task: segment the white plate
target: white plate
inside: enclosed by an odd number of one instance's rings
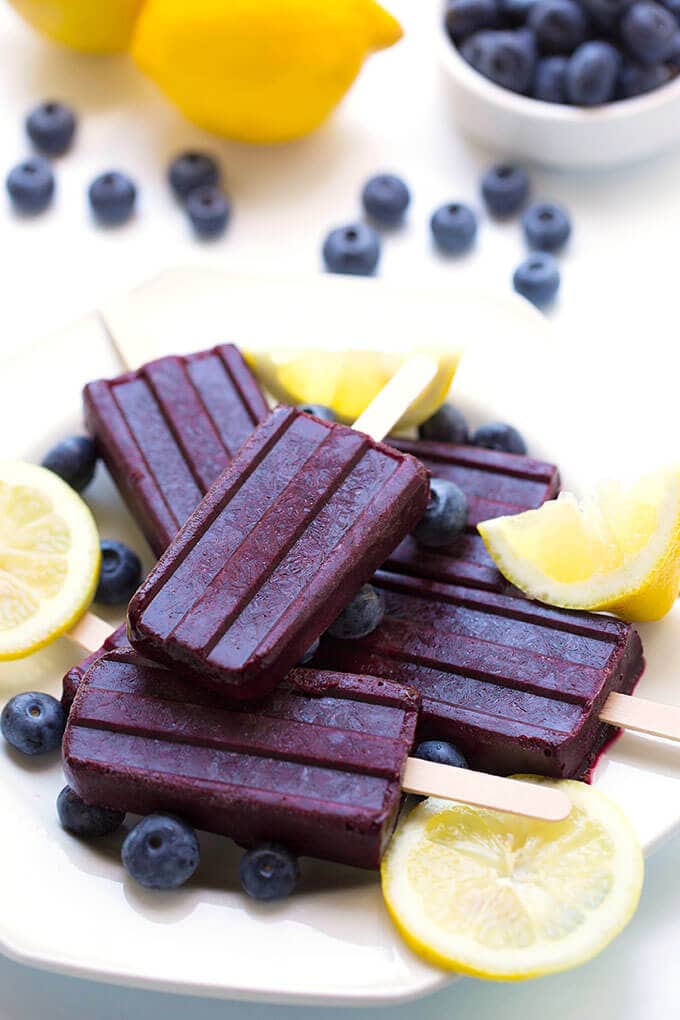
[[[373,1004],[400,1001],[431,992],[453,979],[421,962],[400,942],[385,913],[375,874],[305,860],[301,890],[289,902],[264,907],[245,900],[237,884],[238,851],[227,840],[204,836],[200,876],[181,892],[150,895],[126,880],[118,858],[120,836],[87,846],[63,834],[55,818],[54,802],[63,780],[58,760],[27,762],[3,745],[0,749],[0,816],[4,820],[0,856],[0,949],[17,960],[91,978],[180,992],[284,1002]],[[197,348],[217,341],[250,335],[257,341],[285,339],[296,308],[295,340],[313,343],[349,328],[360,343],[366,321],[371,339],[398,346],[436,334],[470,342],[453,391],[474,422],[492,418],[513,419],[538,455],[551,456],[565,467],[568,480],[589,479],[602,471],[603,460],[635,470],[658,426],[659,407],[638,405],[634,430],[639,445],[607,441],[603,423],[615,420],[625,397],[618,386],[593,386],[590,413],[575,416],[575,391],[589,399],[581,372],[574,380],[547,325],[519,299],[396,288],[377,282],[322,278],[276,280],[181,272],[169,275],[107,308],[108,321],[131,341],[144,339],[144,353]],[[120,363],[95,318],[91,318],[3,367],[0,407],[0,455],[38,459],[51,442],[80,428],[79,388],[88,379],[117,372]],[[623,805],[648,850],[680,823],[680,750],[661,741],[627,734],[600,763],[595,783]],[[648,664],[639,692],[665,702],[680,704],[675,673],[680,647],[677,610],[662,623],[642,629]],[[37,688],[59,694],[61,675],[78,657],[66,639],[25,661],[0,666],[2,699],[21,689]],[[102,470],[87,495],[103,534],[122,537],[150,560],[147,547]]]

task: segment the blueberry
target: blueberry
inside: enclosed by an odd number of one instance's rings
[[[528,20],[529,27],[534,31],[537,44],[540,51],[547,54],[571,54],[577,46],[585,41],[588,35],[588,22],[581,6],[574,0],[541,0],[531,10]]]
[[[369,584],[365,584],[328,629],[328,634],[335,638],[346,639],[356,639],[364,637],[374,631],[382,621],[385,611],[385,605],[382,593]]]
[[[526,239],[529,246],[532,250],[555,252],[563,248],[569,239],[571,232],[571,224],[569,216],[563,208],[553,203],[544,202],[532,205],[523,215],[523,226]]]
[[[509,26],[516,27],[520,27],[525,25],[532,9],[541,0],[499,0],[499,8],[502,18]]]
[[[645,66],[633,63],[627,63],[622,70],[619,80],[619,93],[622,98],[631,98],[654,90],[669,82],[673,76],[669,67],[664,64]]]
[[[671,12],[665,7],[650,0],[643,0],[632,5],[623,16],[620,28],[621,36],[632,57],[642,64],[653,65],[665,61],[673,55],[675,48],[675,38],[678,31],[678,22]]]
[[[17,750],[26,755],[40,755],[56,750],[60,746],[66,723],[66,715],[60,702],[48,694],[37,692],[26,692],[14,696],[5,706],[0,717],[0,728],[5,739]]]
[[[430,498],[428,506],[423,517],[413,531],[413,536],[420,545],[433,548],[449,545],[464,531],[467,522],[468,510],[468,501],[464,492],[454,482],[434,477],[430,484]]]
[[[513,214],[521,208],[528,198],[530,187],[529,177],[525,170],[520,167],[509,164],[498,164],[490,168],[483,176],[481,187],[482,195],[486,205],[490,212],[497,216],[508,216]]]
[[[57,811],[60,822],[64,829],[74,835],[81,838],[91,838],[104,836],[112,833],[119,829],[125,820],[125,812],[110,809],[86,804],[70,786],[65,786],[60,793],[57,800]]]
[[[577,106],[591,107],[610,102],[615,96],[617,83],[621,69],[621,58],[617,49],[609,43],[595,41],[586,43],[576,49],[569,60],[566,71],[566,88],[568,101]]]
[[[401,223],[411,200],[410,192],[406,184],[400,177],[390,174],[380,174],[369,179],[364,186],[362,193],[362,203],[365,211],[373,220],[382,225],[392,227]]]
[[[242,887],[248,896],[258,901],[272,901],[287,897],[293,893],[299,880],[299,868],[297,858],[284,847],[275,843],[264,843],[246,852],[241,859],[239,873]]]
[[[429,419],[419,426],[419,435],[422,439],[460,444],[466,444],[469,439],[469,432],[467,423],[461,412],[451,404],[445,402]]]
[[[566,76],[566,71],[568,63],[568,58],[563,56],[551,56],[539,60],[536,69],[532,93],[533,97],[544,102],[558,103],[563,104],[567,103]]]
[[[502,87],[520,93],[528,93],[533,79],[536,61],[536,51],[533,33],[523,29],[513,31],[496,31],[486,30],[475,33],[464,42],[461,49],[461,55],[472,67],[484,76]]]
[[[219,188],[212,186],[206,186],[193,190],[186,200],[186,210],[194,230],[198,236],[207,239],[219,237],[223,234],[229,222],[231,211],[231,207],[229,201]]]
[[[40,157],[32,157],[14,167],[9,173],[6,179],[6,186],[8,194],[16,210],[23,213],[36,214],[45,210],[51,203],[55,190],[55,183],[54,176],[48,162]]]
[[[110,605],[128,604],[140,584],[142,571],[140,559],[129,547],[116,540],[101,540],[101,564],[99,581],[95,596],[95,601]]]
[[[42,461],[42,466],[56,474],[79,493],[88,486],[94,477],[97,460],[97,452],[93,440],[85,436],[72,436],[60,442],[48,452]]]
[[[56,101],[47,101],[34,108],[29,114],[26,120],[26,130],[29,137],[37,149],[49,156],[58,156],[64,154],[70,147],[74,137],[76,128],[76,118],[73,111],[66,105]]]
[[[207,153],[191,151],[183,153],[174,159],[168,170],[168,180],[173,191],[179,199],[186,199],[195,189],[203,187],[214,187],[219,185],[220,173],[216,160]]]
[[[298,405],[299,410],[330,422],[335,422],[336,418],[335,414],[331,408],[325,405],[309,403],[310,404],[302,404]]]
[[[369,226],[359,223],[333,229],[325,239],[322,251],[323,259],[327,270],[334,273],[354,275],[370,275],[374,273],[380,258],[380,241],[376,232]]]
[[[518,431],[511,425],[504,423],[489,423],[478,428],[473,437],[473,445],[488,449],[522,455],[527,453],[526,443]]]
[[[444,253],[460,255],[468,251],[473,245],[477,232],[477,219],[472,209],[459,201],[441,206],[431,216],[430,224],[432,235],[437,248]]]
[[[318,637],[302,656],[299,662],[300,667],[309,663],[314,657],[320,645],[320,640]]]
[[[467,762],[462,753],[458,750],[454,744],[440,740],[427,740],[418,744],[413,752],[413,757],[432,762],[465,769],[469,767]]]
[[[584,10],[596,25],[608,32],[615,32],[626,9],[631,6],[634,0],[581,0]]]
[[[472,34],[483,29],[491,29],[499,27],[499,11],[496,0],[449,0],[445,15],[445,28],[452,41],[457,43],[462,41]]]
[[[538,307],[543,308],[553,301],[559,289],[560,283],[560,275],[558,266],[554,257],[547,253],[538,252],[533,254],[519,265],[514,274],[513,279],[514,290]]]
[[[122,846],[122,863],[132,878],[146,888],[164,890],[177,888],[186,883],[194,873],[199,863],[200,852],[195,830],[178,818],[168,815],[154,814],[146,817],[129,832]]]
[[[137,194],[137,189],[133,181],[126,175],[117,171],[109,171],[96,178],[90,186],[88,194],[91,208],[95,217],[101,224],[113,226],[122,224],[131,218],[134,210]]]

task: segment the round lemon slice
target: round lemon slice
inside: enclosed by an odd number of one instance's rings
[[[41,467],[21,462],[0,461],[0,661],[20,658],[35,651],[69,629],[82,615],[92,600],[98,580],[100,564],[99,536],[90,510],[77,494],[55,474]]]
[[[546,502],[540,509],[480,523],[477,527],[494,561],[504,575],[530,597],[559,607],[608,611],[630,621],[657,620],[670,611],[680,590],[680,472],[667,470],[655,472],[627,487],[619,483],[604,483],[579,503],[571,493],[562,493],[557,500]]]
[[[382,864],[382,885],[387,907],[403,938],[414,951],[435,965],[480,977],[501,980],[521,980],[575,967],[596,955],[622,930],[637,909],[643,878],[643,856],[633,828],[616,805],[594,789],[582,783],[524,776],[516,778],[558,786],[571,797],[573,807],[569,818],[561,822],[543,822],[432,798],[423,802],[401,820]]]

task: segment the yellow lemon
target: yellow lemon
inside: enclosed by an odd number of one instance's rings
[[[95,53],[108,53],[122,51],[127,48],[136,19],[144,0],[10,0],[15,9],[36,29],[53,40],[78,50]]]
[[[98,532],[90,510],[75,492],[55,474],[43,468],[20,462],[0,461],[0,661],[20,658],[35,651],[69,629],[87,609],[93,597],[99,577],[100,551]]]
[[[409,947],[432,963],[447,969],[496,980],[520,980],[564,970],[587,961],[601,951],[631,919],[639,902],[644,870],[642,852],[634,830],[618,807],[596,790],[582,783],[523,776],[517,778],[555,786],[567,794],[574,805],[568,818],[560,822],[545,822],[430,798],[402,817],[382,864],[382,886],[388,910]]]
[[[134,34],[132,52],[140,68],[166,93],[187,117],[201,127],[231,139],[260,143],[280,142],[303,136],[317,128],[346,93],[369,53],[390,46],[402,36],[401,26],[373,0],[214,0],[147,0]]]
[[[629,621],[658,620],[671,610],[680,589],[680,472],[658,471],[627,487],[615,482],[602,484],[579,503],[571,493],[563,493],[537,510],[484,522],[477,527],[491,555],[503,574],[530,597],[560,607],[611,612]]]

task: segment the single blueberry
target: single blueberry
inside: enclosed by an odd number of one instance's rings
[[[525,25],[532,9],[541,0],[499,0],[499,8],[501,16],[505,23],[510,27],[521,27]]]
[[[133,181],[126,175],[118,171],[109,171],[97,177],[91,184],[88,192],[91,209],[96,219],[102,224],[110,226],[120,225],[129,220],[134,211],[137,195],[137,188]]]
[[[545,102],[567,104],[566,73],[569,58],[562,56],[549,56],[538,61],[532,92],[534,98]]]
[[[241,886],[248,896],[258,901],[271,901],[288,897],[294,892],[299,880],[299,867],[297,858],[284,847],[275,843],[264,843],[246,851],[241,860],[239,870]]]
[[[64,829],[74,835],[81,838],[90,838],[101,837],[112,833],[119,829],[125,820],[125,812],[110,809],[86,804],[72,788],[67,785],[61,791],[57,800],[57,811],[60,822]]]
[[[445,27],[449,36],[454,43],[459,43],[475,32],[484,29],[493,29],[499,27],[499,11],[496,0],[449,0],[445,14]]]
[[[632,5],[624,14],[620,27],[621,37],[632,57],[640,63],[647,65],[662,63],[673,55],[675,48],[675,38],[678,31],[678,22],[672,13],[665,7],[650,0],[643,0]]]
[[[411,200],[410,192],[405,182],[398,176],[391,174],[380,174],[369,179],[364,186],[362,193],[362,202],[365,212],[376,222],[382,225],[392,227],[401,223]]]
[[[521,295],[538,307],[543,308],[552,302],[556,296],[560,285],[560,272],[555,258],[548,253],[538,252],[533,254],[519,265],[515,271],[513,278],[514,289]]]
[[[56,750],[60,746],[66,723],[66,715],[60,702],[48,694],[37,692],[25,692],[15,696],[7,702],[0,717],[0,729],[7,742],[20,752],[31,756],[44,754]]]
[[[379,237],[371,227],[365,224],[358,223],[333,229],[327,236],[323,244],[322,253],[326,269],[330,272],[353,275],[369,275],[373,274],[379,262],[381,250]]]
[[[164,890],[177,888],[186,883],[198,867],[200,856],[198,840],[194,829],[180,819],[170,815],[154,814],[146,817],[129,832],[122,846],[122,863],[132,878],[146,888]]]
[[[49,206],[53,198],[55,190],[55,182],[53,173],[48,162],[40,157],[34,157],[26,160],[14,167],[9,173],[6,179],[6,188],[10,198],[16,210],[22,213],[35,214],[42,212]]]
[[[121,542],[114,540],[101,540],[101,565],[98,585],[95,596],[95,601],[110,605],[127,604],[141,583],[142,566],[138,556],[131,549]]]
[[[463,755],[454,744],[440,740],[426,740],[417,745],[413,753],[413,757],[432,762],[460,768],[469,768],[468,763]]]
[[[424,515],[413,531],[413,536],[418,543],[426,547],[435,548],[449,545],[465,530],[468,514],[468,500],[461,488],[453,482],[438,478],[432,478],[430,485],[430,499]]]
[[[539,51],[546,54],[569,54],[588,38],[588,21],[582,7],[574,0],[539,0],[529,14],[528,25],[534,32]]]
[[[478,32],[471,36],[462,44],[461,55],[473,68],[487,78],[506,89],[525,94],[529,92],[534,74],[536,59],[536,51],[534,33],[522,28],[514,31],[498,31],[486,30]]]
[[[426,421],[419,426],[419,436],[424,439],[459,444],[466,444],[469,439],[469,432],[467,423],[461,412],[449,403],[445,403]]]
[[[299,662],[300,667],[309,663],[314,657],[320,645],[320,640],[318,637],[302,656]]]
[[[533,250],[556,252],[565,246],[571,234],[571,222],[567,213],[562,207],[553,203],[543,202],[531,205],[524,214],[522,222],[525,235],[529,247]]]
[[[299,410],[317,417],[331,422],[335,422],[336,418],[335,414],[331,408],[325,405],[309,403],[310,404],[302,404],[298,405]]]
[[[191,151],[178,155],[170,165],[168,172],[168,179],[171,187],[176,197],[182,200],[187,198],[197,188],[218,186],[220,181],[220,174],[219,167],[216,161],[211,155],[201,152]]]
[[[79,493],[86,488],[93,479],[97,461],[97,454],[95,445],[92,439],[86,436],[72,436],[62,441],[52,448],[42,460],[42,466],[52,471]]]
[[[522,455],[526,455],[527,451],[526,443],[517,429],[507,423],[489,423],[479,427],[472,438],[473,445],[488,449]]]
[[[199,237],[206,239],[215,239],[223,234],[230,220],[231,208],[229,201],[219,188],[212,186],[206,186],[195,189],[191,192],[186,201],[186,210],[194,230]]]
[[[473,245],[477,232],[477,219],[473,210],[468,206],[458,201],[441,206],[432,214],[430,222],[431,232],[437,248],[444,253],[460,255],[468,251]]]
[[[51,156],[58,156],[64,154],[71,146],[76,131],[76,118],[72,109],[65,104],[55,101],[47,101],[34,108],[29,114],[25,124],[27,133],[36,148],[46,155]]]
[[[328,634],[335,638],[344,639],[356,639],[364,637],[374,631],[381,624],[385,611],[385,605],[382,593],[369,584],[365,584],[328,629]]]
[[[503,217],[512,215],[522,207],[528,198],[530,187],[528,173],[522,168],[511,164],[503,163],[491,167],[483,176],[481,186],[482,195],[486,205],[490,212],[497,216]]]
[[[627,8],[631,6],[634,0],[581,0],[582,6],[595,25],[609,33],[616,34],[622,17]]]
[[[653,91],[669,82],[673,76],[671,69],[666,64],[659,64],[651,66],[644,66],[630,62],[624,66],[619,79],[619,95],[624,99],[633,97]]]
[[[576,106],[589,107],[601,105],[614,99],[622,61],[618,50],[610,43],[595,41],[585,43],[576,49],[569,60],[566,71],[566,88],[568,101]]]

